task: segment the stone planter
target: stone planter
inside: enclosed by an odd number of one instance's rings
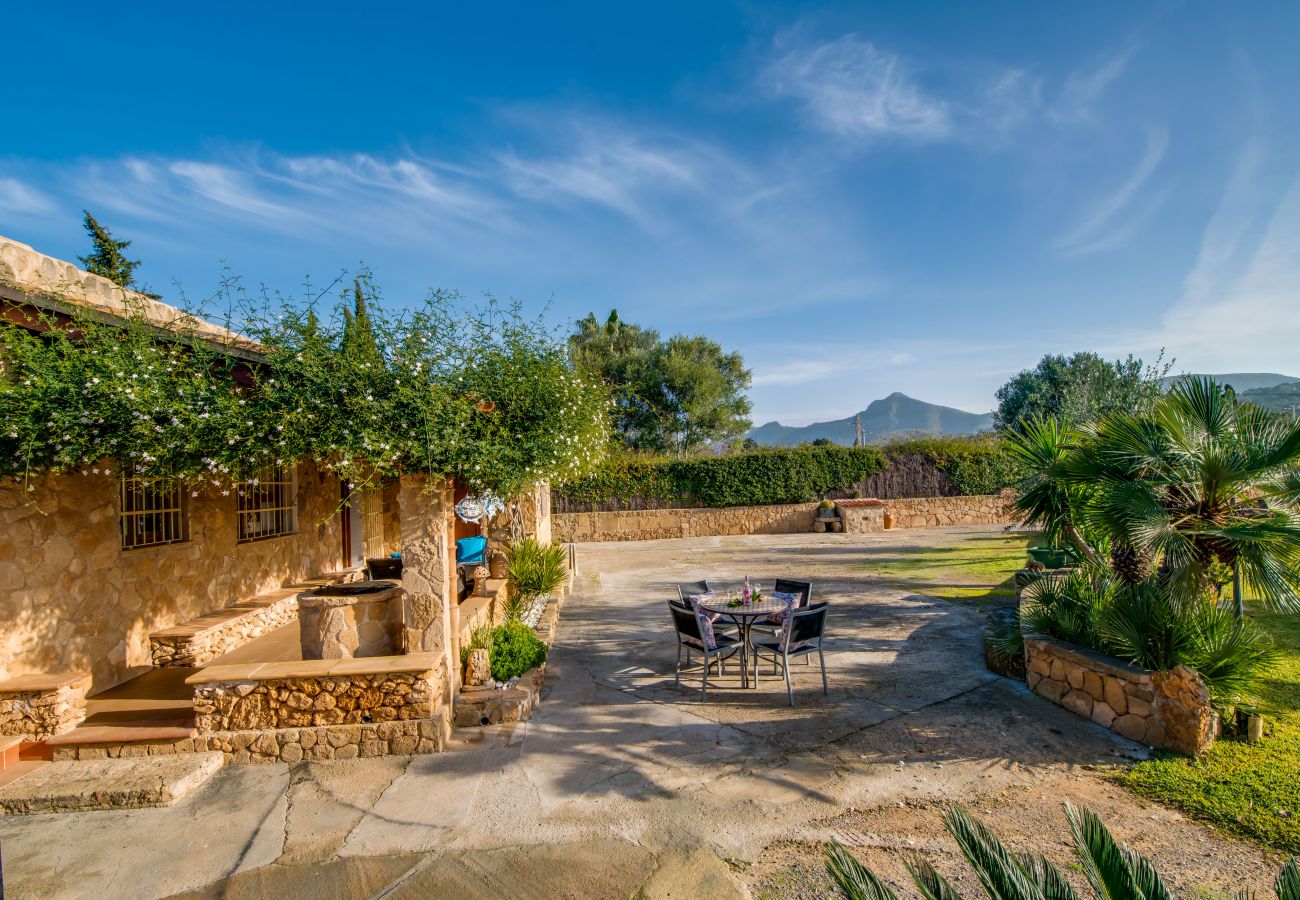
[[[390,582],[355,582],[347,585],[328,586],[301,594],[298,598],[301,647],[303,660],[390,656],[401,650],[401,588]]]
[[[1212,744],[1217,732],[1217,717],[1210,703],[1209,691],[1197,673],[1183,666],[1164,672],[1147,671],[1107,656],[1047,636],[1027,634],[1025,640],[1027,686],[1036,694],[1125,737],[1155,747],[1171,749],[1190,756],[1198,756]]]

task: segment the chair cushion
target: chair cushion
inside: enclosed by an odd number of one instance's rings
[[[702,610],[700,604],[714,595],[710,594],[693,595],[687,599],[696,616],[705,647],[710,650],[716,649],[718,645],[713,624],[721,615]]]
[[[774,591],[769,595],[772,599],[785,601],[788,607],[798,604],[799,595],[791,593]],[[773,625],[782,625],[784,620],[782,613],[774,613],[767,616],[766,623]]]
[[[681,639],[687,643],[702,649],[707,649],[711,651],[731,648],[740,644],[737,638],[721,634],[714,637],[714,646],[706,648],[700,640],[691,636],[685,635],[681,635]]]

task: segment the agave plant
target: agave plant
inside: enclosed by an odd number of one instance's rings
[[[949,807],[942,816],[946,827],[977,876],[985,893],[996,900],[1079,900],[1080,896],[1058,868],[1040,854],[1017,853],[1005,846],[986,825],[959,807]],[[1150,861],[1136,851],[1116,842],[1100,818],[1088,809],[1075,807],[1067,801],[1064,805],[1079,866],[1094,896],[1103,900],[1172,900],[1173,896]],[[897,900],[897,895],[883,880],[834,841],[826,848],[828,870],[846,900]],[[903,861],[920,895],[927,900],[961,900],[961,894],[922,857]],[[1300,862],[1293,858],[1280,872],[1274,885],[1279,900],[1300,900]],[[1243,891],[1237,897],[1252,896]]]
[[[1209,378],[1182,380],[1157,402],[1149,415],[1111,415],[1083,431],[1072,448],[1050,470],[1054,490],[1082,500],[1074,506],[1075,517],[1145,563],[1161,558],[1164,577],[1184,596],[1199,596],[1208,585],[1216,560],[1231,570],[1235,611],[1244,615],[1243,588],[1277,609],[1300,610],[1300,420],[1238,402],[1232,392]]]
[[[512,588],[511,595],[506,607],[506,619],[519,621],[531,608],[538,597],[551,593],[563,585],[568,578],[568,569],[564,547],[559,545],[544,545],[529,535],[513,543],[506,548],[507,564],[507,578]]]

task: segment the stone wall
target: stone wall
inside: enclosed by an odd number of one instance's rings
[[[885,501],[885,513],[894,515],[894,528],[995,524],[1010,524],[1018,520],[1012,508],[1016,494],[1012,491],[1005,491],[1000,494],[944,497],[891,499]]]
[[[363,724],[281,729],[216,732],[176,741],[117,744],[77,744],[55,747],[54,760],[96,759],[216,751],[223,753],[225,762],[235,764],[281,762],[292,764],[305,760],[347,759],[442,752],[451,736],[448,717],[440,713],[428,718]]]
[[[553,539],[559,542],[622,541],[717,535],[780,534],[811,532],[817,503],[717,508],[669,509],[570,513],[557,513],[552,516]]]
[[[1025,636],[1027,685],[1033,692],[1131,740],[1195,756],[1207,749],[1214,740],[1217,722],[1205,684],[1194,671],[1181,666],[1167,672],[1149,672],[1098,653],[1047,637],[1029,635]]]
[[[566,513],[552,515],[553,539],[561,542],[626,541],[716,535],[779,534],[812,532],[817,503],[786,505]],[[883,501],[839,501],[845,531],[868,532],[882,530],[884,515],[893,514],[895,528],[991,524],[1008,524],[1016,520],[1011,510],[1014,494],[1006,492],[996,495],[894,499]]]
[[[337,479],[304,465],[298,472],[298,534],[239,544],[236,531],[236,498],[228,488],[206,485],[189,498],[189,541],[126,551],[120,549],[118,479],[104,470],[34,478],[30,492],[17,482],[0,483],[0,678],[27,673],[79,671],[91,673],[94,691],[105,689],[152,666],[149,634],[245,599],[341,567],[342,543]]]
[[[92,682],[88,676],[78,673],[44,675],[26,675],[0,682],[0,735],[20,735],[29,740],[43,740],[70,730],[86,717],[86,696]]]

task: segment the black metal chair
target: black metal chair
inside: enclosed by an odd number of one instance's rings
[[[701,594],[710,593],[710,589],[708,583],[704,580],[693,582],[677,584],[679,601],[686,602],[688,597],[700,595]]]
[[[799,596],[795,608],[806,608],[810,603],[812,591],[812,582],[784,579],[777,579],[774,584],[773,592],[793,594]],[[766,634],[775,635],[779,625],[770,618],[766,621],[757,623],[750,630]],[[810,665],[811,659],[806,660]]]
[[[689,652],[696,649],[704,656],[701,700],[707,699],[707,681],[712,664],[717,661],[720,675],[725,675],[725,660],[742,649],[742,643],[736,638],[714,632],[716,648],[709,648],[704,638],[698,614],[679,603],[668,601],[668,607],[673,619],[677,638],[677,660],[675,674],[675,686],[680,686],[683,647],[687,650],[687,662],[689,666]]]
[[[786,645],[782,650],[779,633],[775,638],[751,636],[751,652],[754,667],[753,674],[755,687],[758,683],[758,669],[760,656],[771,657],[775,669],[779,665],[784,676],[790,706],[795,705],[789,666],[790,660],[801,656],[809,658],[814,651],[819,657],[823,686],[823,694],[828,694],[828,683],[823,648],[825,625],[828,606],[823,602],[790,612],[789,635]]]

